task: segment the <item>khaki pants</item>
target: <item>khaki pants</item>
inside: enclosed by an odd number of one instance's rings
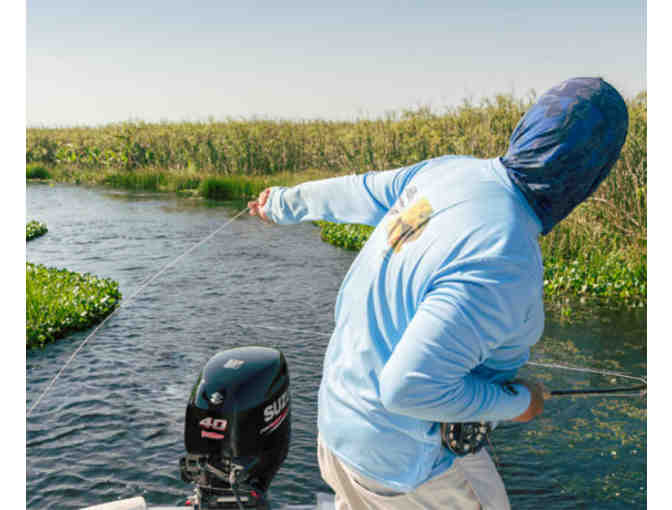
[[[429,480],[409,493],[396,492],[359,473],[339,460],[318,437],[318,459],[322,477],[329,484],[336,494],[335,503],[336,510],[417,510],[421,509],[434,510],[511,510],[504,485],[490,457],[485,449],[476,454],[456,459],[450,469],[442,474]]]

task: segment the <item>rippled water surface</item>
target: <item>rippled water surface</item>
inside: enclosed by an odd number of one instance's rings
[[[183,504],[191,488],[179,479],[178,460],[183,453],[183,419],[188,393],[204,363],[219,350],[241,345],[260,344],[283,350],[290,366],[292,401],[292,441],[288,458],[272,483],[271,495],[276,503],[311,504],[317,491],[329,491],[320,478],[315,455],[317,391],[327,336],[333,323],[333,307],[339,285],[355,255],[319,241],[319,231],[310,224],[288,227],[268,226],[244,215],[167,271],[115,315],[82,349],[27,421],[27,507],[68,509],[141,495],[152,505]],[[639,399],[577,399],[550,400],[541,418],[527,425],[502,424],[493,435],[494,450],[514,509],[627,509],[645,507],[646,402]],[[140,284],[237,213],[235,204],[215,204],[154,194],[140,194],[63,186],[28,185],[27,217],[48,223],[48,234],[27,244],[27,261],[117,279],[125,297],[132,295]],[[600,310],[570,321],[548,321],[544,335],[532,359],[645,374],[645,312]],[[32,405],[89,332],[81,333],[27,354],[27,407]],[[589,374],[552,369],[524,368],[521,375],[540,377],[552,389],[602,386],[626,382]],[[262,325],[300,330],[291,332],[258,327]]]

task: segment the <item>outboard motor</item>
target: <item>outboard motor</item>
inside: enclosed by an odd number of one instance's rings
[[[185,444],[187,455],[180,459],[181,478],[185,481],[197,484],[192,504],[199,509],[250,509],[267,510],[269,506],[266,495],[270,483],[288,453],[290,437],[290,406],[288,366],[283,355],[279,350],[264,347],[248,346],[219,352],[207,362],[194,386],[186,409],[185,426]]]

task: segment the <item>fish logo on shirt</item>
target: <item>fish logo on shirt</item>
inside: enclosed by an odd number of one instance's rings
[[[411,201],[417,193],[417,189],[413,186],[406,190],[405,197],[403,194],[399,199],[399,203],[390,210],[391,216],[388,220],[387,227],[387,240],[394,253],[399,253],[405,243],[411,242],[420,237],[426,226],[433,212],[430,202],[427,198],[422,197],[410,204]]]

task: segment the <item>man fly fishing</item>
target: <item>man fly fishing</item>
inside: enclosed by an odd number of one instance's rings
[[[540,339],[544,327],[543,268],[538,240],[595,191],[615,163],[626,138],[628,117],[623,97],[610,85],[600,78],[574,78],[545,92],[521,119],[511,136],[509,149],[504,156],[486,160],[463,156],[442,156],[396,170],[354,175],[265,190],[249,207],[251,214],[281,225],[316,220],[368,224],[376,227],[353,263],[340,288],[335,309],[335,327],[325,354],[318,406],[318,458],[323,479],[336,491],[336,509],[510,509],[505,487],[486,450],[479,447],[492,422],[508,420],[527,422],[543,411],[543,387],[534,381],[514,380],[517,370],[528,360],[530,347]]]

